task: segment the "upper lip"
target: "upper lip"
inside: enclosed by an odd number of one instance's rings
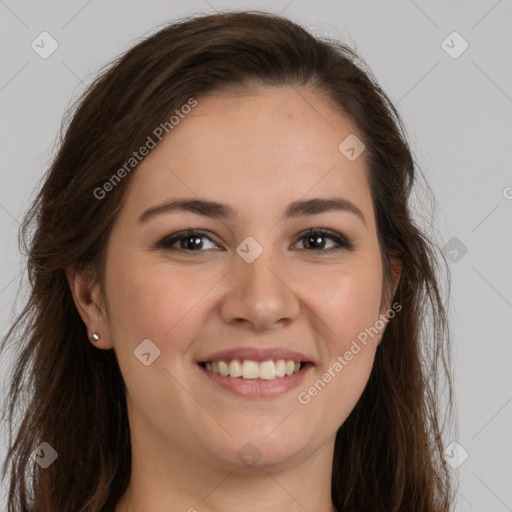
[[[307,356],[299,352],[282,347],[267,348],[247,347],[240,347],[214,352],[203,358],[198,359],[196,363],[199,363],[224,360],[224,361],[239,360],[252,360],[258,362],[262,362],[270,360],[292,360],[296,362],[313,362]]]

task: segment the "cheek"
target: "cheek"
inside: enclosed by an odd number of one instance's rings
[[[207,281],[193,276],[191,272],[184,271],[167,263],[162,264],[156,263],[149,264],[148,259],[135,254],[130,258],[125,258],[119,266],[112,264],[109,270],[107,286],[111,311],[111,327],[113,331],[114,343],[121,359],[121,352],[125,352],[127,358],[144,339],[149,339],[159,348],[162,356],[171,351],[171,356],[184,351],[188,343],[196,334],[195,330],[201,326],[196,316],[200,310],[200,300],[208,291],[210,287]]]
[[[382,285],[381,281],[382,277],[380,262],[373,258],[365,262],[361,257],[361,260],[327,272],[310,275],[308,293],[303,295],[307,298],[307,303],[322,321],[325,331],[326,339],[330,340],[329,349],[332,357],[347,350],[353,340],[376,323],[379,317],[380,304]]]
[[[310,389],[311,397],[316,393],[323,395],[318,402],[318,407],[325,407],[325,414],[328,415],[330,411],[336,410],[336,414],[330,418],[334,425],[341,425],[352,411],[364,390],[372,370],[377,344],[376,332],[374,328],[379,316],[382,274],[379,260],[374,258],[366,262],[361,260],[359,264],[347,269],[329,282],[329,300],[324,301],[324,307],[327,313],[325,317],[330,326],[328,349],[329,353],[328,361],[315,385],[315,389]]]
[[[298,401],[307,411],[309,406],[314,409],[316,414],[326,419],[323,427],[329,432],[340,427],[350,414],[360,398],[365,388],[372,370],[377,344],[377,336],[372,336],[372,329],[379,317],[381,286],[381,274],[374,267],[356,266],[329,275],[323,279],[315,279],[315,284],[309,296],[309,305],[315,308],[314,313],[322,321],[317,323],[318,328],[322,330],[325,352],[318,370],[306,387],[302,388],[297,397]]]

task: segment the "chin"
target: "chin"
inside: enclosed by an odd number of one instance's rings
[[[248,429],[245,434],[238,430],[234,438],[227,441],[228,446],[216,449],[209,446],[213,456],[224,463],[230,471],[245,472],[275,471],[290,465],[303,453],[307,451],[304,441],[289,434],[297,430],[289,426],[278,433],[280,427],[276,428],[278,422],[273,425],[274,432],[268,435],[273,429],[263,430]]]

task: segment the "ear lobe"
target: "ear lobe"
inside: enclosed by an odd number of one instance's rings
[[[101,306],[102,300],[99,285],[95,282],[94,275],[91,271],[87,270],[79,271],[72,269],[66,269],[66,276],[68,281],[75,305],[85,325],[88,335],[94,332],[99,332],[101,335],[101,342],[95,342],[94,345],[101,348],[108,348],[109,333],[108,324],[106,313]]]

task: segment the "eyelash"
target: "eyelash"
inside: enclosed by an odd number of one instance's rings
[[[325,254],[335,253],[344,250],[354,251],[354,245],[343,237],[333,232],[321,229],[311,229],[297,237],[297,242],[314,235],[320,235],[326,238],[329,238],[338,244],[338,245],[329,249],[321,249],[317,250],[311,249],[299,249],[303,251],[314,252]],[[176,248],[172,247],[175,243],[187,238],[194,237],[203,237],[208,239],[214,243],[216,243],[213,239],[201,231],[189,230],[177,233],[167,236],[157,243],[157,248],[163,248],[161,249],[180,251],[191,253],[196,252],[200,253],[206,251],[202,250],[189,250],[181,248]]]

